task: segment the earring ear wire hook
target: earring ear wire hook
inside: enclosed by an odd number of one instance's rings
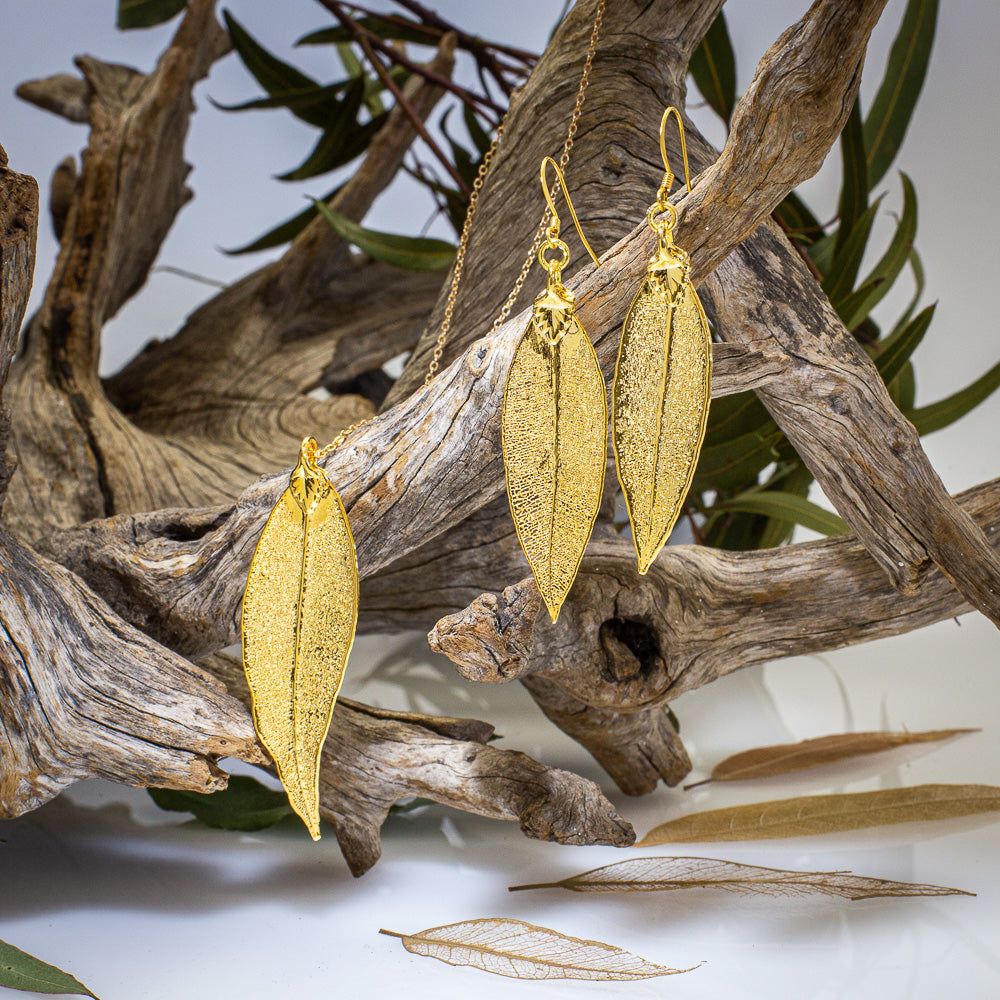
[[[540,167],[540,179],[546,200],[558,231],[558,215],[550,188],[547,181],[547,168],[550,163],[557,173],[557,182],[561,187],[576,229],[584,246],[597,266],[601,266],[598,259],[584,235],[573,205],[562,171],[556,161],[550,156],[546,156],[542,161]]]
[[[665,143],[665,129],[668,120],[672,113],[676,117],[679,131],[685,179],[688,192],[692,190],[691,185],[683,122],[679,111],[672,106],[667,108],[662,117],[659,132],[659,140],[661,155],[667,175],[663,187],[668,188],[672,183],[674,176],[670,168]]]

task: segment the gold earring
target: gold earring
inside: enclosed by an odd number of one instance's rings
[[[600,507],[607,456],[607,405],[605,385],[592,344],[574,312],[574,296],[561,283],[561,273],[570,258],[567,245],[559,239],[560,223],[547,180],[547,166],[554,167],[577,231],[596,264],[598,260],[582,232],[560,168],[551,157],[544,158],[540,168],[541,183],[552,219],[537,257],[548,274],[546,288],[534,301],[532,316],[515,351],[505,386],[501,424],[503,453],[509,502],[518,537],[553,623],[574,579]]]
[[[670,114],[677,116],[687,189],[691,190],[683,125],[679,111],[670,106],[662,116],[659,137],[665,172],[656,200],[647,211],[647,222],[658,238],[657,251],[650,260],[642,286],[632,302],[624,322],[612,391],[612,436],[619,480],[627,503],[640,574],[645,574],[669,537],[690,487],[705,432],[711,389],[711,340],[707,318],[690,278],[689,254],[672,242],[677,210],[667,199],[674,177],[669,166],[663,134]]]

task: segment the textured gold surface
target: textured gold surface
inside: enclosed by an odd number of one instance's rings
[[[640,572],[645,573],[667,540],[679,514],[693,476],[704,435],[711,389],[711,343],[707,319],[689,277],[686,256],[675,248],[661,248],[651,263],[645,281],[630,307],[624,324],[612,395],[612,434],[619,478],[628,508]]]
[[[244,666],[252,696],[254,721],[259,737],[274,761],[293,808],[302,818],[314,839],[319,839],[318,777],[319,758],[354,637],[358,611],[358,572],[352,535],[340,498],[323,470],[315,462],[316,442],[307,438],[289,484],[272,511],[253,557],[243,601],[242,632]]]
[[[514,354],[504,394],[502,421],[502,443],[511,511],[519,539],[551,617],[554,622],[576,574],[600,506],[606,459],[607,425],[606,390],[593,347],[572,310],[571,299],[561,303],[548,290],[536,300],[534,314]]]

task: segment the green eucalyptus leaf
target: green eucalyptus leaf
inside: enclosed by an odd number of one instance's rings
[[[724,16],[720,11],[703,40],[692,55],[689,64],[689,70],[699,90],[709,105],[728,126],[736,103],[736,72],[735,57]]]
[[[473,109],[467,104],[463,104],[463,115],[466,126],[474,146],[480,157],[485,156],[492,144],[492,139],[490,135],[481,125]]]
[[[71,975],[50,964],[44,962],[4,941],[0,940],[0,986],[19,991],[50,994],[81,995],[97,999],[91,991]]]
[[[917,199],[911,180],[905,173],[901,173],[904,195],[904,207],[888,249],[858,289],[839,302],[834,303],[840,316],[848,330],[854,330],[890,290],[909,259],[917,227]]]
[[[279,95],[291,91],[307,91],[322,88],[319,83],[293,66],[276,57],[256,41],[228,11],[224,11],[223,16],[235,49],[246,67],[269,96]],[[307,109],[293,112],[307,123],[321,128],[325,127],[329,116],[326,109]]]
[[[1000,385],[1000,361],[983,375],[968,386],[952,395],[935,403],[911,410],[904,413],[921,435],[930,433],[948,426],[969,412],[991,395]]]
[[[706,546],[731,551],[747,551],[759,548],[760,538],[770,522],[765,517],[734,512],[711,513],[703,530]]]
[[[118,0],[117,19],[117,28],[125,30],[151,27],[170,20],[185,8],[187,0]]]
[[[731,499],[718,502],[712,508],[713,512],[738,512],[755,514],[798,524],[825,535],[842,534],[850,529],[841,518],[799,495],[782,491],[766,490],[744,493]]]
[[[752,390],[715,399],[709,409],[705,440],[706,446],[713,446],[735,437],[753,432],[773,431],[777,428],[773,419]]]
[[[824,235],[823,226],[801,198],[794,192],[789,192],[773,212],[791,236],[813,243]]]
[[[829,268],[824,274],[822,286],[830,300],[835,303],[847,297],[853,290],[870,236],[872,227],[880,204],[880,198],[865,210],[855,224],[851,232],[842,244],[838,238]]]
[[[779,429],[769,433],[753,432],[733,438],[718,445],[702,447],[692,486],[698,493],[710,489],[721,490],[742,489],[754,483],[760,471],[773,462],[779,456],[776,449],[783,436]]]
[[[812,473],[796,455],[788,464],[789,468],[780,478],[782,492],[805,498],[814,480]],[[794,521],[770,517],[758,540],[757,548],[763,549],[776,547],[791,540],[795,525]]]
[[[250,776],[234,775],[229,777],[228,787],[220,791],[205,793],[159,788],[146,789],[154,802],[164,811],[189,812],[208,827],[230,830],[251,831],[267,828],[294,813],[284,790],[272,790]]]
[[[869,190],[865,147],[859,103],[856,99],[840,138],[842,165],[842,184],[838,212],[840,220],[834,254],[835,258],[841,255],[844,247],[868,209],[868,194]]]
[[[355,23],[361,28],[371,32],[384,40],[400,40],[430,46],[436,46],[443,35],[442,31],[396,15],[390,18],[374,15],[355,19]],[[297,40],[295,46],[337,44],[353,41],[354,36],[346,27],[338,25],[310,32]]]
[[[925,275],[921,260],[915,248],[911,248],[908,258],[908,264],[913,275],[915,291],[903,314],[898,320],[889,335],[889,339],[897,334],[911,319],[925,288]]]
[[[308,120],[300,113],[317,111],[317,115],[310,115],[312,119],[322,115],[324,122],[333,115],[340,106],[340,99],[353,81],[343,80],[327,85],[314,85],[306,88],[278,91],[266,97],[254,99],[236,104],[224,104],[210,98],[211,103],[220,110],[231,112],[240,112],[250,110],[263,110],[279,108],[291,111],[304,120]]]
[[[235,249],[224,249],[223,252],[232,256],[256,252],[282,245],[288,242],[305,229],[308,224],[319,214],[314,202],[310,202],[306,209],[270,230],[266,233],[249,243]],[[338,192],[343,185],[339,185],[320,200],[326,203]]]
[[[898,375],[887,387],[891,398],[899,410],[905,414],[913,410],[915,406],[916,389],[915,370],[912,362],[907,361]]]
[[[872,188],[886,174],[900,148],[925,79],[935,34],[939,0],[909,0],[902,22],[891,49],[884,77],[864,124],[868,182]]]
[[[932,305],[923,310],[899,331],[879,344],[880,352],[874,359],[875,364],[887,386],[900,374],[913,353],[922,341],[933,317],[936,306]]]
[[[384,123],[387,112],[361,125],[357,121],[364,95],[364,81],[356,78],[351,83],[343,99],[312,150],[300,165],[287,173],[278,175],[278,180],[291,181],[301,180],[327,173],[350,162],[365,151],[376,133]]]
[[[366,229],[322,203],[316,202],[319,212],[344,239],[375,259],[404,270],[419,271],[428,271],[446,268],[452,264],[456,250],[454,245],[437,239],[390,234]]]
[[[837,233],[833,232],[821,236],[808,246],[807,251],[811,260],[821,275],[825,276],[830,274],[833,264],[834,251],[836,243]]]

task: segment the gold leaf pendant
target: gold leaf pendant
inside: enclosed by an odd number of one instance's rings
[[[640,573],[645,574],[671,533],[690,486],[705,433],[711,389],[711,340],[707,318],[689,277],[690,265],[687,253],[673,245],[668,228],[660,231],[658,251],[651,260],[642,286],[632,302],[624,324],[612,393],[612,435],[619,480],[626,500]]]
[[[575,315],[572,295],[550,276],[548,288],[535,301],[531,319],[515,351],[504,393],[502,417],[502,446],[510,506],[519,539],[553,623],[574,579],[600,507],[607,456],[607,405],[605,385],[592,344]]]
[[[255,727],[289,795],[289,802],[306,824],[314,840],[320,838],[318,793],[319,759],[354,638],[358,612],[359,579],[353,537],[339,495],[316,460],[316,441],[307,437],[288,486],[272,510],[254,554],[243,599],[242,616],[243,663],[251,693]]]

